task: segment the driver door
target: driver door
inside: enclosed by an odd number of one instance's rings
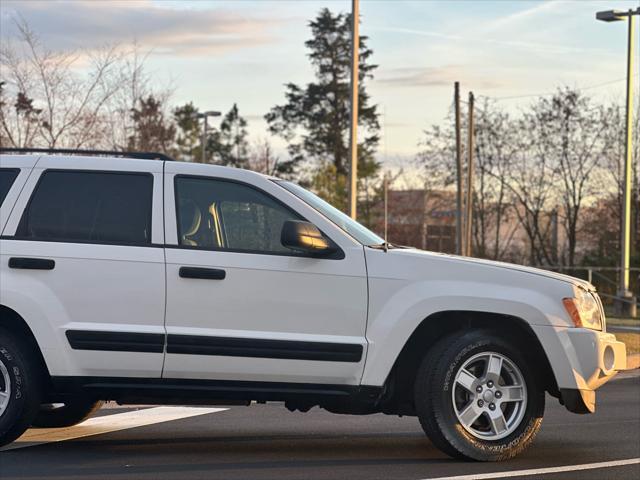
[[[168,164],[165,179],[165,225],[169,244],[166,249],[167,275],[167,309],[166,313],[167,349],[163,377],[172,378],[337,384],[358,384],[361,377],[366,350],[367,280],[362,246],[350,244],[341,247],[342,254],[333,258],[314,258],[293,252],[280,244],[280,233],[285,220],[306,220],[272,193],[279,188],[264,178],[264,187],[271,188],[271,193],[252,183],[224,177],[181,175],[179,170],[193,165]]]

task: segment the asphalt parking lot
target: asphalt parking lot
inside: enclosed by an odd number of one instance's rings
[[[294,479],[405,479],[462,478],[625,479],[640,478],[640,379],[637,369],[634,374],[612,381],[599,390],[597,414],[584,416],[570,414],[549,396],[543,428],[532,448],[512,461],[495,464],[482,464],[452,460],[434,448],[424,435],[416,419],[383,416],[338,416],[316,409],[306,413],[290,413],[278,405],[203,409],[176,407],[147,408],[140,410],[128,408],[104,408],[87,424],[62,431],[31,430],[9,450],[0,452],[0,476],[1,480],[42,478],[53,479]]]

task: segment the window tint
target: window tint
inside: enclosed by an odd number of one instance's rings
[[[364,245],[379,245],[383,243],[383,239],[336,208],[316,195],[294,183],[279,180],[274,182],[292,193],[322,214],[339,227]]]
[[[300,216],[290,210],[269,196],[249,186],[228,181],[200,178],[176,177],[176,195],[179,245],[245,251],[272,253],[294,253],[289,249],[281,245],[280,239],[283,223],[288,220],[301,220]]]
[[[46,171],[42,176],[18,227],[17,236],[32,239],[84,242],[138,244],[150,243],[151,229],[152,186],[153,180],[152,175],[133,173],[113,173],[70,171]]]
[[[0,169],[0,206],[2,204],[9,191],[19,172],[19,169]]]

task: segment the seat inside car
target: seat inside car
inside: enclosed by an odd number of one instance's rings
[[[181,245],[197,246],[199,245],[195,238],[194,238],[199,231],[202,219],[202,214],[198,206],[193,200],[186,199],[181,202],[179,216],[180,214],[180,223],[182,235],[180,241]]]

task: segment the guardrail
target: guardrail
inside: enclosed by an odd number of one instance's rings
[[[546,265],[536,267],[538,268],[555,271],[584,279],[595,285],[601,298],[606,307],[610,307],[616,300],[622,302],[631,304],[634,303],[640,308],[640,296],[638,292],[640,285],[640,268],[634,267],[630,268],[631,291],[637,300],[635,302],[627,298],[618,297],[618,282],[620,267],[586,266],[576,266],[572,267],[564,266],[552,266]]]

